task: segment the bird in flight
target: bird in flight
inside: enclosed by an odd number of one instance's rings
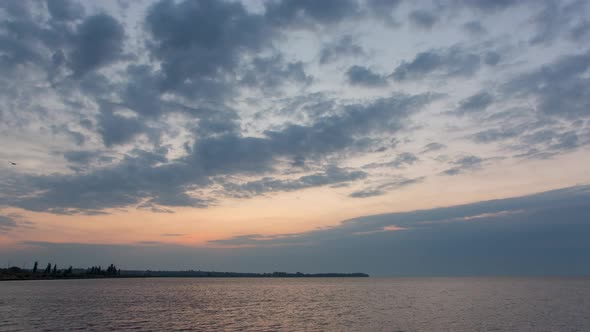
[[[17,164],[11,161],[9,161],[11,165],[16,166]]]

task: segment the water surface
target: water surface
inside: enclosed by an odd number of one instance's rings
[[[162,331],[167,330],[224,331],[505,331],[590,331],[590,278],[382,278],[262,279],[153,278],[145,279],[65,280],[0,282],[0,331],[27,331],[34,330],[57,331],[81,330],[88,331],[117,330]]]

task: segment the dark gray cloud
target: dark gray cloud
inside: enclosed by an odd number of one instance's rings
[[[0,215],[0,234],[5,233],[17,227],[17,222],[12,218],[8,216]]]
[[[138,118],[134,117],[127,117],[114,113],[112,105],[103,104],[101,106],[101,113],[98,119],[99,121],[99,126],[98,131],[101,136],[106,147],[110,147],[114,145],[126,143],[132,140],[136,135],[145,131],[146,129],[145,123]]]
[[[77,19],[81,18],[84,14],[84,8],[81,4],[76,1],[72,0],[48,0],[46,2],[48,10],[52,17],[57,20],[64,21],[68,21]]]
[[[408,152],[404,152],[399,154],[392,160],[388,162],[378,163],[371,163],[362,167],[367,169],[376,168],[388,167],[397,168],[401,168],[406,166],[411,165],[419,161],[419,158],[413,154]]]
[[[161,154],[138,151],[133,155],[128,155],[120,162],[111,166],[100,168],[91,172],[73,175],[29,176],[24,178],[24,188],[22,193],[2,198],[1,204],[11,205],[34,211],[44,211],[61,214],[73,214],[77,213],[90,214],[102,213],[102,209],[131,206],[143,203],[172,206],[188,206],[203,207],[207,205],[208,200],[192,197],[186,194],[189,180],[191,185],[204,184],[207,180],[201,175],[202,171],[190,169],[189,165],[179,164],[161,164],[167,160]],[[28,190],[41,191],[36,194],[27,193]]]
[[[342,57],[349,57],[347,56],[355,57],[362,56],[366,55],[364,49],[360,46],[354,42],[352,35],[346,35],[332,43],[325,44],[322,48],[320,52],[320,58],[319,60],[320,64],[327,64],[333,62]]]
[[[584,74],[590,67],[590,53],[582,53],[561,57],[552,63],[543,66],[535,70],[517,76],[502,86],[502,92],[508,97],[532,97],[536,99],[537,110],[545,115],[573,119],[589,116],[590,112],[590,96],[587,92],[590,87],[590,79]]]
[[[252,61],[251,68],[246,71],[241,81],[241,83],[249,87],[258,87],[264,90],[270,90],[270,92],[274,92],[283,85],[289,82],[293,82],[306,85],[310,84],[314,78],[306,74],[304,69],[304,65],[301,61],[285,63],[280,55],[276,55],[268,58],[257,58]]]
[[[0,48],[4,54],[1,60],[5,65],[26,64],[42,69],[47,75],[50,80],[60,73],[60,68],[68,68],[76,78],[80,78],[89,72],[125,58],[123,51],[125,39],[124,27],[113,17],[104,13],[82,18],[84,10],[82,6],[78,3],[66,1],[49,1],[48,6],[50,17],[45,21],[42,15],[30,11],[30,3],[24,3],[21,12],[8,18],[3,22],[0,43]]]
[[[473,9],[479,11],[483,13],[493,13],[498,11],[505,10],[511,7],[519,5],[525,3],[525,1],[511,0],[499,0],[495,1],[479,0],[458,0],[454,2],[454,6],[461,6],[465,8]]]
[[[383,195],[390,191],[398,189],[414,184],[422,182],[426,178],[424,177],[412,178],[398,177],[392,181],[388,181],[385,183],[374,186],[372,186],[356,191],[352,192],[348,197],[355,198],[364,198],[378,196]]]
[[[547,159],[563,153],[569,152],[585,145],[590,144],[590,141],[581,138],[580,133],[575,130],[545,128],[539,130],[526,132],[521,134],[516,144],[511,147],[518,152],[514,157],[520,158],[537,159]]]
[[[426,153],[440,150],[446,148],[446,145],[441,143],[433,142],[424,146],[424,147],[421,153]]]
[[[69,61],[75,76],[79,77],[90,71],[115,61],[122,58],[123,54],[123,46],[125,35],[123,26],[115,19],[111,16],[106,14],[100,14],[88,17],[78,26],[77,33],[74,40],[73,49],[70,54]]]
[[[126,69],[126,74],[128,81],[125,87],[121,88],[122,106],[130,109],[142,116],[147,117],[158,117],[162,115],[165,106],[174,110],[177,108],[172,108],[161,100],[160,77],[154,72],[150,66],[144,65],[135,65],[131,64]]]
[[[378,99],[366,104],[348,104],[336,109],[336,113],[319,117],[309,126],[289,124],[279,129],[266,131],[263,137],[250,137],[234,132],[199,137],[188,150],[190,154],[173,160],[167,160],[165,149],[151,151],[134,150],[119,162],[84,174],[41,176],[24,176],[24,192],[0,199],[0,204],[15,206],[30,210],[72,214],[77,213],[96,214],[107,208],[134,206],[145,208],[165,206],[182,206],[205,207],[216,202],[213,198],[202,195],[194,191],[211,185],[211,177],[236,174],[259,175],[273,170],[278,157],[321,159],[335,153],[372,148],[365,137],[378,133],[394,133],[404,127],[408,117],[436,98],[433,94],[415,95],[399,95]],[[340,173],[328,168],[324,175],[318,174],[301,178],[294,182],[279,183],[263,180],[257,184],[268,189],[277,186],[303,188],[340,182],[360,178],[365,172]],[[102,124],[102,130],[111,129],[114,133],[102,135],[112,140],[104,143],[114,143],[113,138],[128,140],[135,131],[125,127],[132,120],[104,111],[111,118],[115,130]]]
[[[438,17],[433,13],[429,11],[425,10],[414,10],[409,13],[408,17],[411,23],[420,28],[426,29],[428,30],[432,28],[438,21]]]
[[[22,228],[31,228],[34,224],[31,222],[26,220],[21,216],[17,214],[9,214],[5,215],[0,215],[0,235],[5,234],[17,229]]]
[[[494,128],[493,129],[489,129],[478,132],[472,135],[473,140],[478,143],[488,143],[513,138],[518,136],[522,133],[512,128],[502,128],[498,129]]]
[[[532,17],[531,21],[534,26],[536,31],[534,35],[529,42],[534,45],[539,44],[549,44],[558,39],[565,37],[571,38],[575,41],[584,35],[584,26],[587,21],[588,9],[587,1],[580,0],[571,2],[549,1],[542,2],[542,7],[537,14]]]
[[[490,93],[486,92],[481,92],[460,101],[458,109],[454,113],[459,115],[463,115],[471,113],[484,111],[488,107],[494,102],[494,97]]]
[[[61,29],[48,28],[44,26],[34,18],[34,13],[31,12],[31,3],[27,2],[23,2],[17,5],[16,2],[11,1],[0,4],[0,8],[7,12],[8,16],[4,18],[0,24],[0,51],[2,55],[0,58],[0,65],[5,75],[12,73],[18,69],[17,65],[29,65],[33,67],[48,71],[55,66],[52,55],[55,55],[54,59],[59,61],[59,48],[72,40],[74,33],[65,27],[61,27]]]
[[[90,163],[98,158],[102,153],[98,151],[67,151],[63,153],[64,158],[69,162],[76,164],[81,164],[85,165]]]
[[[472,36],[477,37],[487,34],[487,29],[482,25],[480,21],[471,21],[467,22],[462,25],[462,29]]]
[[[577,42],[582,42],[587,41],[590,36],[590,21],[582,21],[573,27],[569,33],[569,38]]]
[[[480,67],[481,63],[481,56],[479,53],[467,50],[457,46],[454,46],[447,49],[433,49],[423,52],[418,53],[412,61],[403,61],[394,71],[391,75],[393,79],[397,81],[416,80],[426,78],[430,76],[443,78],[456,77],[469,77],[475,74]]]
[[[358,3],[353,0],[326,0],[322,1],[306,0],[280,0],[276,1],[270,1],[266,7],[266,17],[272,24],[281,26],[290,25],[303,25],[311,23],[327,24],[336,23],[344,19],[353,17],[359,14],[360,9]]]
[[[456,159],[449,163],[454,166],[442,172],[441,171],[441,175],[457,175],[465,172],[471,170],[476,169],[482,166],[484,159],[477,156],[471,155],[466,155],[468,156],[463,156]]]
[[[368,174],[362,171],[350,171],[333,166],[327,168],[324,172],[307,175],[294,179],[289,179],[285,180],[270,177],[266,177],[261,179],[240,184],[230,183],[223,183],[225,193],[231,196],[240,197],[250,197],[259,195],[270,192],[293,191],[314,187],[338,184],[346,183],[366,178]]]
[[[387,24],[392,27],[398,27],[402,24],[396,20],[396,11],[400,5],[404,1],[400,0],[366,0],[365,2],[366,10],[373,16],[383,21]]]
[[[318,117],[313,124],[306,126],[291,124],[285,126],[280,130],[269,130],[264,133],[272,140],[273,148],[277,153],[286,154],[315,156],[347,149],[361,149],[366,148],[368,143],[364,138],[371,133],[382,132],[393,133],[404,127],[406,118],[439,96],[429,94],[411,96],[403,95],[396,95],[386,98],[380,98],[368,104],[351,104],[343,106],[339,113]]]
[[[484,63],[490,66],[494,66],[498,64],[501,61],[502,57],[498,52],[493,51],[489,51],[484,54]]]
[[[564,116],[560,114],[548,114],[530,105],[530,100],[547,97],[542,95],[536,96],[536,92],[531,92],[526,89],[527,84],[545,84],[536,80],[524,83],[518,79],[501,88],[500,95],[503,100],[526,98],[526,102],[531,106],[527,108],[512,108],[498,112],[492,112],[486,116],[482,113],[479,117],[481,126],[488,127],[466,136],[477,143],[489,143],[500,142],[503,150],[514,153],[513,157],[524,158],[548,159],[563,153],[570,152],[589,143],[585,138],[584,114],[569,114]],[[548,75],[549,70],[535,71],[531,72],[543,72]],[[519,76],[525,80],[530,73]],[[560,111],[567,111],[567,109],[560,109]],[[572,78],[564,78],[565,81]],[[568,104],[564,102],[564,107]]]
[[[199,2],[191,1],[183,1],[179,2],[161,1],[155,4],[149,9],[146,19],[146,26],[152,38],[147,46],[152,57],[161,61],[162,77],[161,87],[166,91],[171,89],[189,95],[218,88],[222,89],[223,76],[232,73],[239,63],[241,55],[259,51],[269,44],[272,32],[266,25],[265,18],[261,15],[248,12],[241,3],[208,0]]]
[[[387,79],[383,76],[376,73],[370,69],[364,66],[354,65],[349,68],[346,73],[347,78],[349,83],[352,85],[371,87],[379,87],[387,85]]]

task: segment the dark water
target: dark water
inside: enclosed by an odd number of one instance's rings
[[[590,331],[590,278],[363,278],[359,279],[122,279],[0,282],[0,331],[28,331],[32,330],[59,331],[79,330],[92,331],[115,330],[161,331],[178,330],[219,331],[498,331]]]

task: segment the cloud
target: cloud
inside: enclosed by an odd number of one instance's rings
[[[346,73],[347,78],[349,83],[352,85],[371,87],[379,87],[387,85],[387,81],[385,77],[374,72],[370,69],[362,66],[354,65],[349,68]]]
[[[455,2],[455,5],[462,6],[460,7],[468,8],[479,11],[483,13],[489,14],[508,9],[508,8],[522,4],[525,1],[509,0],[490,1],[482,0],[461,0]]]
[[[441,143],[433,142],[424,146],[424,147],[421,153],[426,153],[431,152],[438,151],[442,149],[446,148],[446,145]]]
[[[301,61],[286,63],[279,54],[268,58],[257,58],[253,60],[251,69],[246,71],[241,79],[241,83],[249,87],[259,87],[265,90],[270,90],[270,92],[276,92],[277,89],[288,82],[293,82],[306,85],[310,84],[313,80],[312,76],[307,75],[304,69],[304,65]]]
[[[272,24],[280,26],[297,25],[303,25],[311,23],[326,24],[336,23],[344,19],[353,17],[358,15],[360,9],[356,1],[350,0],[327,0],[323,1],[303,0],[284,0],[280,1],[270,1],[266,8],[266,17]]]
[[[410,179],[403,177],[397,177],[395,180],[391,181],[352,192],[348,197],[355,198],[364,198],[378,196],[386,194],[388,191],[395,190],[414,184],[422,182],[426,177],[410,178]]]
[[[536,32],[530,40],[531,45],[543,44],[547,45],[553,42],[557,39],[563,36],[567,36],[573,39],[574,41],[584,34],[583,27],[587,20],[588,7],[585,1],[560,2],[554,1],[547,1],[542,3],[543,5],[541,10],[531,18],[531,22],[535,28]]]
[[[462,25],[462,29],[470,35],[475,37],[482,36],[488,33],[484,26],[482,25],[480,21],[477,21],[473,20],[475,21],[470,21],[465,23]]]
[[[587,41],[590,35],[590,21],[582,21],[576,25],[570,30],[569,34],[569,38],[577,42],[582,42]]]
[[[17,223],[13,218],[6,216],[0,215],[0,234],[7,232],[12,229],[17,227]]]
[[[114,145],[127,143],[133,139],[136,135],[145,131],[147,126],[140,119],[133,117],[126,117],[116,114],[111,106],[104,104],[101,107],[101,113],[99,119],[99,127],[98,131],[102,137],[105,147],[111,147]]]
[[[587,116],[590,111],[590,97],[586,92],[590,86],[590,80],[584,75],[590,66],[590,53],[585,53],[563,56],[551,63],[517,76],[503,85],[501,89],[505,97],[530,97],[535,98],[538,111],[545,115],[573,119]]]
[[[584,141],[576,130],[562,130],[545,128],[528,133],[522,134],[519,138],[518,144],[512,148],[520,152],[514,156],[518,158],[541,159],[547,159],[562,153],[568,152],[576,149],[584,145],[590,144],[588,140]]]
[[[270,40],[272,31],[267,28],[264,16],[248,12],[241,3],[208,0],[199,2],[189,1],[174,2],[161,1],[151,6],[146,17],[146,26],[151,38],[148,44],[150,55],[161,62],[162,76],[160,86],[164,91],[173,90],[189,95],[214,88],[223,88],[223,75],[231,73],[238,65],[241,55],[254,53],[263,49]]]
[[[453,167],[441,172],[441,175],[457,175],[469,170],[477,169],[482,166],[483,159],[477,156],[471,155],[466,155],[468,156],[463,156],[456,159],[451,162],[451,164]]]
[[[75,1],[69,0],[48,0],[46,3],[49,12],[54,19],[61,21],[68,21],[75,20],[81,18],[84,14],[84,7],[79,3]]]
[[[364,49],[353,41],[353,37],[350,35],[345,35],[334,42],[325,44],[320,51],[320,58],[319,63],[323,65],[336,61],[340,58],[345,57],[357,57],[366,55]]]
[[[409,115],[419,110],[437,97],[428,94],[420,95],[396,95],[386,98],[380,98],[367,103],[349,104],[341,106],[336,113],[318,118],[308,126],[289,124],[276,130],[265,131],[262,137],[244,136],[235,132],[199,137],[190,148],[188,155],[172,160],[165,158],[166,150],[147,152],[140,150],[133,151],[119,162],[87,173],[74,175],[66,174],[46,176],[24,176],[22,180],[25,184],[22,194],[0,199],[0,204],[15,206],[33,211],[43,211],[66,214],[84,213],[89,214],[103,213],[105,209],[132,206],[143,208],[166,206],[170,207],[179,206],[207,207],[216,201],[213,197],[204,196],[197,191],[210,186],[212,177],[235,174],[248,175],[259,175],[273,170],[277,157],[322,159],[332,154],[347,151],[361,151],[371,147],[366,142],[366,136],[377,133],[394,133],[403,128]],[[300,178],[299,182],[281,183],[288,189],[290,185],[301,188],[327,184],[343,175],[327,168],[326,174]],[[125,128],[128,120],[115,114],[103,113],[111,116],[115,130],[102,137],[110,137],[110,142],[115,142],[112,138],[129,139],[134,131]],[[277,183],[266,183],[268,189]],[[352,172],[353,177],[364,174]],[[258,184],[266,185],[264,179]],[[126,136],[112,134],[120,132]]]
[[[411,165],[419,161],[419,158],[413,154],[408,152],[404,152],[399,154],[392,160],[388,162],[378,163],[371,163],[362,167],[367,169],[376,168],[388,167],[397,168],[401,168],[406,166]]]
[[[164,159],[149,153],[139,153],[134,156],[127,156],[120,162],[111,166],[97,169],[87,173],[73,175],[67,174],[47,176],[29,176],[24,178],[24,193],[3,198],[2,204],[15,206],[32,211],[43,211],[61,214],[97,214],[104,213],[104,209],[136,205],[142,203],[171,206],[188,206],[203,207],[207,205],[207,200],[189,196],[185,193],[187,190],[185,181],[189,180],[192,185],[208,182],[198,170],[190,170],[188,166],[180,164],[160,164]]]
[[[483,111],[488,107],[494,102],[494,97],[490,93],[486,92],[481,92],[460,101],[459,106],[455,113],[459,115],[463,115],[471,113]]]
[[[484,63],[490,66],[495,66],[501,61],[502,57],[499,53],[494,51],[489,51],[491,52],[486,52],[484,56]]]
[[[324,172],[307,175],[294,179],[279,179],[267,177],[261,179],[240,184],[230,183],[223,183],[225,193],[231,196],[240,197],[248,197],[260,195],[270,192],[288,191],[292,191],[321,186],[346,183],[366,178],[368,174],[362,171],[349,171],[333,166],[327,168]]]
[[[399,81],[419,80],[430,76],[443,78],[462,77],[469,77],[474,75],[480,67],[481,63],[481,55],[475,52],[469,51],[457,46],[455,46],[445,49],[433,49],[423,52],[418,53],[412,61],[403,61],[394,71],[391,76],[394,80]]]
[[[14,230],[21,228],[30,228],[35,224],[31,222],[24,219],[21,215],[17,214],[9,214],[7,215],[0,215],[0,235],[6,234]]]
[[[408,16],[411,23],[420,28],[429,30],[438,22],[438,17],[433,13],[429,11],[425,10],[413,10]]]
[[[366,0],[365,4],[369,12],[374,16],[386,22],[391,26],[396,27],[400,24],[395,20],[394,15],[400,4],[404,1],[400,0]]]
[[[363,138],[372,133],[383,132],[393,133],[403,128],[408,117],[439,96],[423,94],[414,96],[402,95],[396,95],[386,98],[379,98],[367,104],[352,104],[344,105],[338,113],[317,118],[314,123],[308,126],[289,124],[278,130],[269,130],[264,133],[272,140],[273,150],[280,154],[302,155],[311,157],[348,149],[359,150],[366,148],[366,142]]]
[[[74,39],[73,48],[69,58],[70,64],[75,76],[79,77],[90,71],[120,59],[123,55],[123,46],[125,35],[123,26],[115,19],[111,16],[106,14],[98,14],[98,15],[87,17],[78,27],[77,34]]]
[[[64,158],[68,161],[72,163],[83,164],[88,164],[91,160],[95,159],[98,154],[98,152],[86,151],[68,151],[64,153]]]
[[[478,143],[488,143],[508,139],[516,137],[520,135],[521,133],[512,128],[507,128],[497,129],[489,129],[478,132],[472,135],[473,140]]]

